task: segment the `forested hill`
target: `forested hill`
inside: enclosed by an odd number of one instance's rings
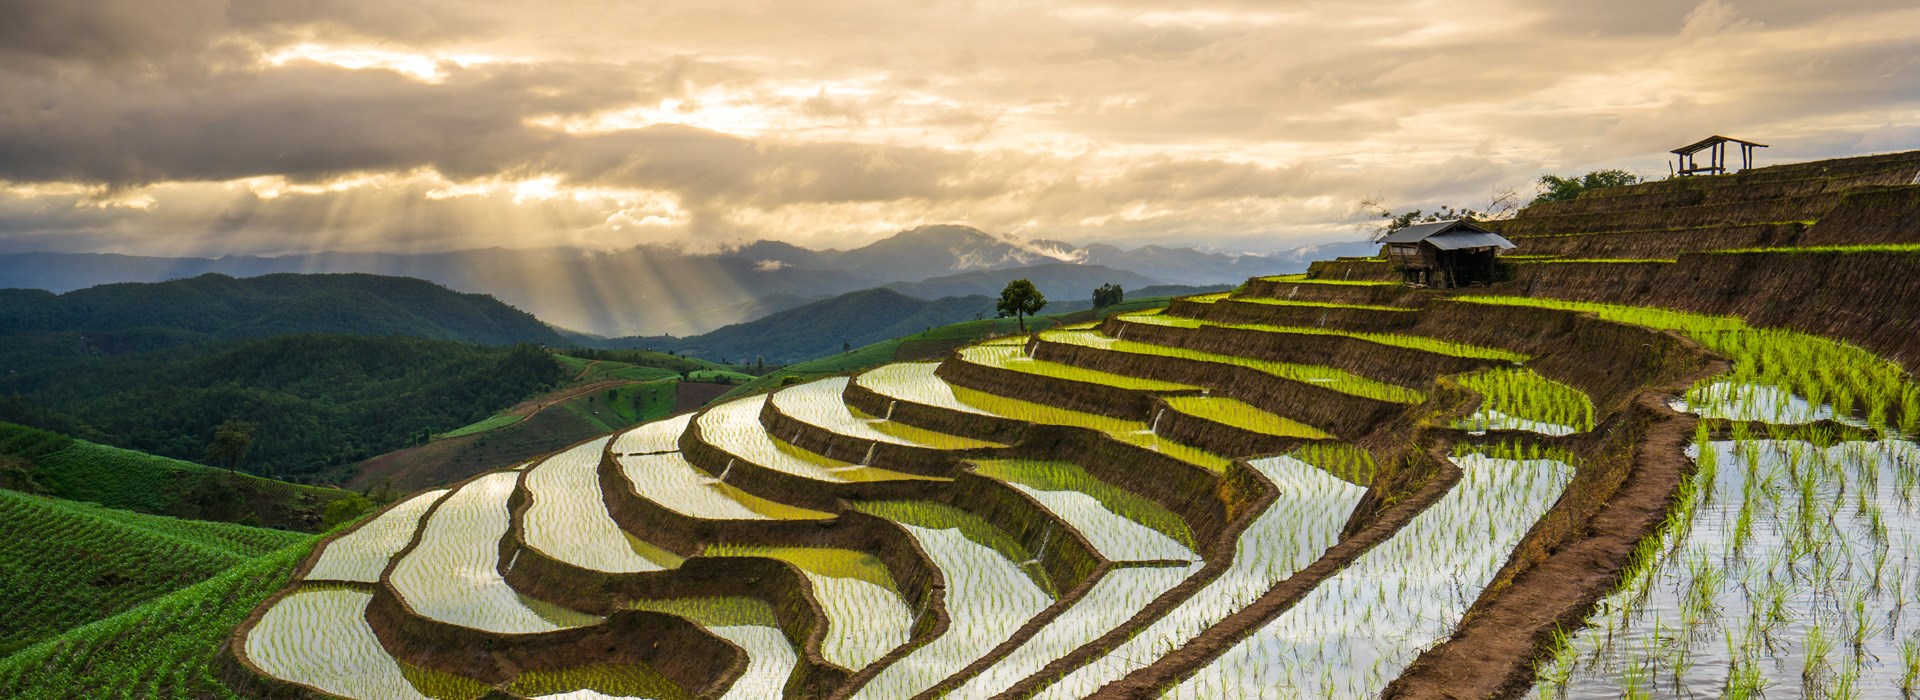
[[[215,340],[230,340],[290,334],[329,333],[372,336],[399,335],[491,345],[522,343],[561,344],[558,334],[535,317],[486,295],[460,293],[419,279],[361,274],[277,274],[245,279],[211,274],[166,282],[107,284],[57,295],[42,290],[0,289],[0,338],[8,341],[7,359],[15,359],[19,350],[59,351],[75,355],[109,355]]]
[[[641,347],[690,353],[710,360],[750,363],[759,358],[778,363],[796,362],[836,353],[849,346],[857,347],[951,323],[995,315],[993,298],[976,295],[928,300],[918,299],[884,287],[844,294],[689,338],[657,337],[635,337],[611,339],[604,343],[614,347]]]

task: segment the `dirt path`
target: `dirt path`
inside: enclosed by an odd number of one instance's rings
[[[1634,447],[1634,469],[1590,523],[1588,537],[1567,544],[1518,576],[1507,590],[1473,607],[1448,641],[1425,652],[1381,695],[1385,698],[1474,698],[1518,696],[1530,688],[1539,651],[1547,647],[1555,630],[1580,628],[1598,601],[1615,587],[1641,540],[1657,531],[1681,482],[1693,468],[1684,451],[1693,438],[1697,418],[1671,410],[1665,399],[1698,381],[1730,370],[1730,363],[1713,356],[1696,371],[1669,384],[1640,393],[1634,407],[1654,417],[1645,437]]]

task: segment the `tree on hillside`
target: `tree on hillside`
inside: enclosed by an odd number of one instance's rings
[[[1583,175],[1564,178],[1550,174],[1543,174],[1538,181],[1539,193],[1528,205],[1570,200],[1589,190],[1630,185],[1641,182],[1637,175],[1623,170],[1615,169],[1593,171]]]
[[[1002,292],[995,306],[1001,317],[1014,316],[1019,319],[1019,326],[1022,333],[1027,332],[1023,317],[1037,313],[1047,305],[1046,299],[1030,280],[1022,278],[1009,282]]]
[[[1123,288],[1118,284],[1107,283],[1095,289],[1093,293],[1093,308],[1097,310],[1120,304],[1123,300],[1124,296]]]
[[[216,464],[224,464],[230,471],[234,471],[253,446],[255,427],[254,423],[233,419],[229,419],[216,427],[214,437],[207,449],[207,459]]]

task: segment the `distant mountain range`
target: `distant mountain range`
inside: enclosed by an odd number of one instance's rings
[[[1131,288],[1159,284],[1202,285],[1239,282],[1250,276],[1301,271],[1308,260],[1350,254],[1370,254],[1376,246],[1362,242],[1306,247],[1269,255],[1233,255],[1151,245],[1129,250],[1103,244],[1077,246],[1056,241],[1025,241],[952,224],[918,227],[853,250],[813,250],[775,241],[758,241],[706,254],[665,247],[642,247],[603,253],[564,249],[486,249],[424,254],[320,253],[274,257],[171,258],[75,253],[0,254],[0,286],[67,291],[115,282],[154,282],[215,273],[242,278],[277,273],[363,273],[416,277],[457,290],[492,295],[555,326],[607,337],[698,334],[850,292],[883,287],[927,301],[952,296],[995,295],[1010,278],[1029,277],[1049,298],[1076,298],[1107,281]]]

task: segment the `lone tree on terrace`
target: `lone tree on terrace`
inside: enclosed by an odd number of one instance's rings
[[[1045,298],[1029,279],[1018,279],[1008,283],[995,306],[1001,317],[1012,315],[1019,319],[1019,326],[1022,333],[1027,332],[1023,317],[1037,313],[1048,304]]]
[[[1119,285],[1107,283],[1093,290],[1093,308],[1096,310],[1120,304],[1123,300],[1124,296],[1123,288]]]

